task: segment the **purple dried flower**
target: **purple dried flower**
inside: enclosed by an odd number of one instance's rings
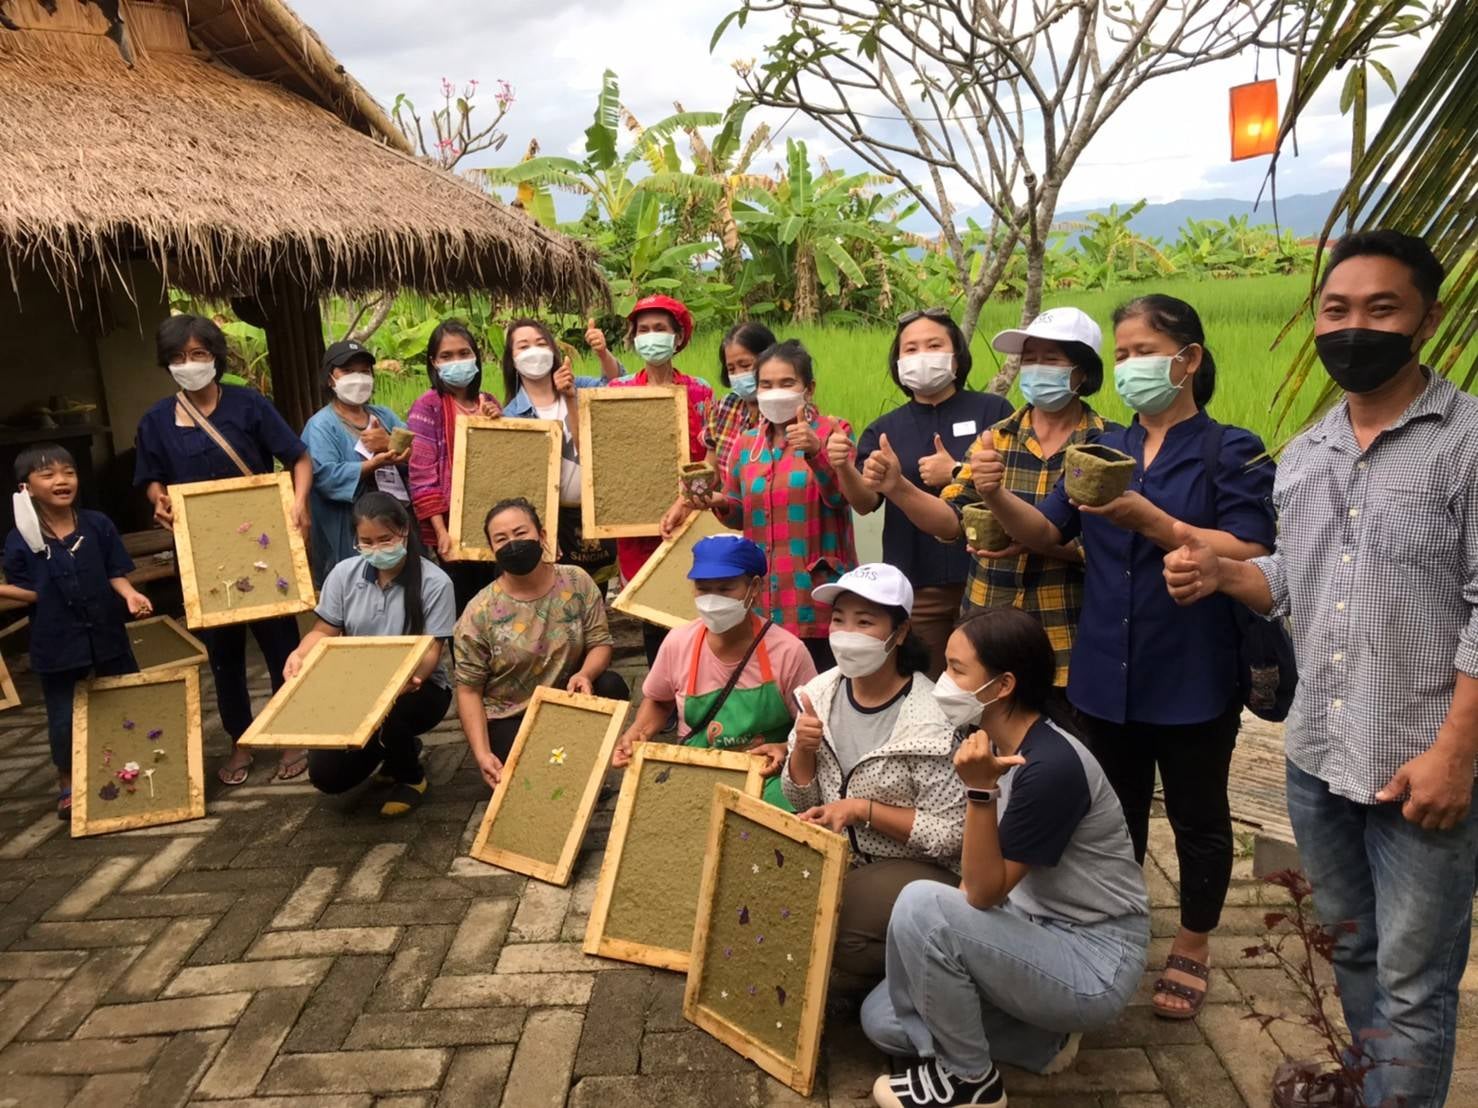
[[[724,950],[724,957],[727,959],[731,958],[733,952],[732,947],[726,947]]]
[[[262,548],[267,548],[270,544],[270,539],[268,534],[264,532],[257,538],[257,544]]]
[[[750,985],[747,990],[748,994],[751,996],[757,995],[757,986],[753,985]]]
[[[750,837],[750,832],[746,830],[742,830],[739,834],[741,841],[748,841]]]
[[[776,992],[778,1004],[782,1006],[785,1004],[786,998],[786,993],[783,987],[779,986],[776,986]]]
[[[784,855],[779,849],[775,849],[774,852],[777,867],[783,867],[784,863]]]
[[[239,591],[243,593],[249,593],[255,589],[250,579],[246,577],[241,577],[234,582],[234,587]]]
[[[782,920],[789,919],[791,914],[790,908],[782,908],[780,911],[780,916]]]
[[[119,790],[115,783],[109,782],[101,787],[99,791],[99,796],[102,800],[109,801],[115,800],[119,794]]]
[[[149,731],[147,737],[151,740],[156,740],[162,736],[163,732],[161,728],[156,728]]]
[[[756,945],[764,943],[764,935],[757,935],[756,940]]]
[[[276,587],[280,593],[286,594],[289,589],[289,583],[285,578],[280,575],[278,575],[276,579]]]
[[[750,915],[747,906],[739,908],[738,917],[739,923],[742,925],[747,925],[750,919]]]
[[[135,726],[135,722],[130,719],[124,719],[121,725],[124,730],[132,730]]]

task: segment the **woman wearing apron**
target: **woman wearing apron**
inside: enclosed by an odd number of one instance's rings
[[[715,535],[697,542],[688,579],[693,580],[700,619],[668,634],[643,685],[643,700],[632,726],[620,737],[613,762],[619,768],[629,763],[635,743],[648,741],[658,733],[675,707],[683,723],[684,745],[753,752],[765,758],[765,800],[788,811],[777,776],[785,758],[787,737],[793,724],[794,691],[817,674],[805,645],[791,633],[755,615],[753,609],[763,589],[768,566],[759,545],[739,535]]]

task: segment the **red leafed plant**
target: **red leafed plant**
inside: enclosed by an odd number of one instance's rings
[[[1292,907],[1264,914],[1264,925],[1269,935],[1262,942],[1244,949],[1245,958],[1271,956],[1296,985],[1304,1004],[1301,1014],[1259,1011],[1254,1002],[1246,1018],[1257,1022],[1265,1034],[1275,1022],[1313,1029],[1322,1042],[1324,1057],[1310,1060],[1286,1059],[1274,1073],[1273,1108],[1391,1108],[1390,1104],[1371,1106],[1364,1095],[1365,1077],[1376,1065],[1389,1064],[1372,1056],[1365,1044],[1381,1032],[1367,1031],[1355,1042],[1350,1042],[1337,1019],[1338,986],[1322,981],[1317,967],[1332,963],[1335,944],[1341,936],[1354,933],[1356,926],[1353,920],[1322,926],[1313,915],[1312,886],[1302,872],[1286,870],[1269,875],[1265,881],[1288,892]]]

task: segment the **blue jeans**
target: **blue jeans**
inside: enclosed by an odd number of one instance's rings
[[[1325,924],[1353,922],[1354,930],[1339,937],[1334,950],[1334,969],[1347,1024],[1353,1036],[1372,1029],[1379,1034],[1366,1040],[1367,1050],[1381,1062],[1366,1077],[1365,1102],[1372,1105],[1401,1102],[1408,1108],[1439,1108],[1444,1104],[1452,1070],[1458,1009],[1458,986],[1467,961],[1478,858],[1478,809],[1471,810],[1462,825],[1452,831],[1426,831],[1402,818],[1400,804],[1363,805],[1331,793],[1324,781],[1287,763],[1287,804],[1301,859],[1313,887],[1316,909]]]
[[[1066,1035],[1106,1024],[1119,1016],[1137,988],[1145,966],[1150,929],[1148,916],[1127,917],[1083,925],[1032,917],[1009,904],[983,911],[970,906],[962,891],[931,880],[905,886],[895,905],[888,930],[885,980],[865,999],[860,1017],[865,1032],[878,1048],[895,1057],[936,1057],[961,1077],[980,1078],[999,1060],[1040,1073],[1063,1047]]]

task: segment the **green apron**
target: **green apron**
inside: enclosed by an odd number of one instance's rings
[[[786,742],[794,721],[775,681],[765,643],[761,639],[753,656],[761,671],[762,683],[752,688],[734,688],[702,733],[689,734],[683,745],[730,750],[744,750],[760,742]],[[723,688],[701,693],[696,692],[697,671],[707,633],[706,627],[700,630],[695,643],[684,701],[683,718],[687,727],[693,728],[703,720]],[[778,775],[766,778],[762,796],[766,802],[787,812],[795,811],[785,800]]]

